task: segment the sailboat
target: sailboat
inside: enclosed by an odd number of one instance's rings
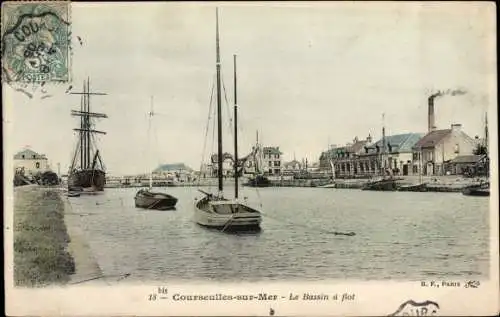
[[[331,155],[331,149],[330,145],[328,145],[327,156],[328,161],[330,165],[331,169],[332,176],[331,177],[330,182],[324,185],[320,186],[322,188],[336,188],[337,185],[336,184],[335,179],[336,181],[335,169],[335,165],[334,160]]]
[[[81,106],[79,111],[75,110],[71,110],[71,115],[80,117],[80,127],[73,130],[78,131],[79,137],[70,168],[68,176],[68,191],[75,191],[96,192],[103,191],[106,179],[106,175],[100,153],[96,146],[94,136],[96,134],[106,134],[104,131],[93,130],[93,125],[92,118],[107,118],[107,114],[91,112],[90,105],[90,95],[107,95],[103,93],[90,92],[90,80],[88,77],[83,86],[83,92],[72,92],[71,94],[81,95]]]
[[[217,159],[218,193],[213,194],[200,190],[204,195],[204,197],[195,201],[194,210],[194,219],[200,225],[207,227],[220,229],[224,231],[259,230],[262,219],[260,211],[246,205],[238,200],[238,164],[234,164],[235,178],[235,196],[232,201],[224,197],[223,186],[223,155],[222,142],[221,87],[221,68],[220,59],[219,36],[218,9],[216,9],[216,68],[217,78],[216,82],[217,94],[217,120],[218,152]],[[234,162],[238,162],[237,108],[236,75],[236,55],[234,55],[234,157]]]
[[[171,195],[161,192],[153,192],[152,171],[150,169],[149,176],[149,189],[140,189],[136,194],[134,198],[136,208],[163,210],[170,210],[175,209],[175,206],[178,200],[177,198]],[[149,113],[148,136],[148,141],[150,137],[149,135],[152,117],[154,115],[153,108],[153,97],[151,97],[151,110]]]

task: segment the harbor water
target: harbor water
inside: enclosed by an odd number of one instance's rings
[[[238,234],[223,233],[198,226],[193,220],[193,205],[195,197],[202,197],[195,187],[157,188],[179,198],[176,210],[164,211],[139,209],[134,206],[134,196],[137,188],[107,189],[100,195],[69,198],[73,213],[79,214],[81,229],[104,275],[112,276],[130,273],[126,281],[138,282],[181,281],[185,280],[233,282],[253,281],[349,279],[356,280],[379,280],[383,279],[406,280],[469,278],[480,279],[487,278],[489,273],[489,198],[471,197],[456,193],[381,192],[340,189],[312,188],[242,188],[240,194],[250,205],[263,210],[262,231],[258,233]],[[354,236],[337,235],[333,232],[355,232]],[[227,195],[233,197],[232,187],[226,189]]]

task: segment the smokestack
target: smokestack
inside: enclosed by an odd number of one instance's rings
[[[434,104],[434,99],[440,96],[441,94],[439,91],[438,93],[431,95],[428,99],[428,132],[433,132],[431,131],[435,130],[435,123]]]
[[[435,124],[434,104],[434,100],[444,95],[448,95],[455,96],[463,95],[467,93],[465,90],[459,89],[453,89],[455,90],[447,89],[449,90],[442,91],[438,91],[430,96],[428,98],[428,132],[434,131],[436,127]]]

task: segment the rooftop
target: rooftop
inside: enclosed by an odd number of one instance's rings
[[[19,152],[14,155],[14,159],[18,159],[16,160],[23,159],[41,159],[45,160],[47,159],[45,155],[44,154],[40,154],[30,149],[25,149]]]
[[[273,147],[267,146],[269,147],[264,147],[263,149],[263,153],[268,154],[276,154],[280,155],[283,154],[279,149],[279,147]]]
[[[452,160],[451,159],[451,163],[476,163],[487,157],[486,155],[461,155],[463,156],[458,156]]]
[[[391,135],[385,137],[386,151],[390,153],[397,153],[412,152],[412,148],[419,142],[424,135],[424,133],[405,133],[403,134]],[[383,148],[383,139],[379,139],[376,143],[366,146],[367,152],[366,154],[376,153],[376,149],[379,148],[381,152]]]
[[[420,148],[433,147],[437,144],[448,135],[450,134],[452,130],[450,129],[443,129],[441,130],[435,130],[430,132],[420,139],[414,146],[414,148]]]
[[[175,163],[171,164],[163,164],[157,167],[153,172],[157,173],[158,172],[181,171],[180,170],[190,171],[194,171],[192,169],[183,163]]]

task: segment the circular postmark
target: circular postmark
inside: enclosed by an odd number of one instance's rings
[[[10,82],[65,82],[69,81],[70,51],[69,22],[67,22],[69,7],[69,2],[47,4],[26,2],[17,4],[5,4],[2,20],[6,22],[2,37],[2,70],[3,80]]]

